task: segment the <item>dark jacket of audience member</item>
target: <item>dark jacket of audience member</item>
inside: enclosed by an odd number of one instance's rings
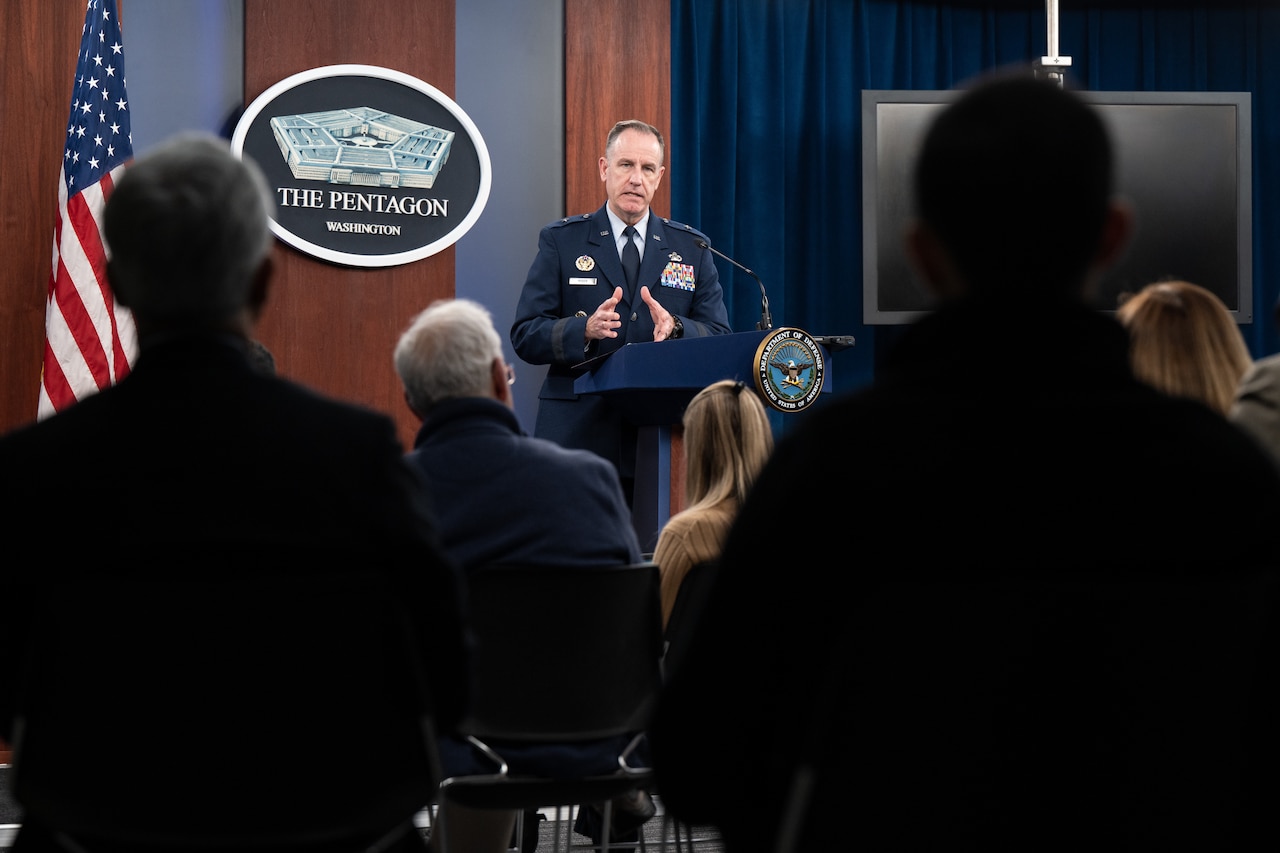
[[[1253,437],[1272,457],[1280,466],[1280,353],[1256,360],[1243,377],[1229,412],[1229,418]],[[1280,302],[1272,308],[1272,322],[1280,327]]]
[[[1280,355],[1272,355],[1254,362],[1242,379],[1235,399],[1229,412],[1230,420],[1247,432],[1265,448],[1280,466]]]
[[[1255,445],[1206,406],[1162,395],[1134,378],[1121,325],[1086,306],[1085,295],[1101,270],[1123,250],[1130,217],[1112,195],[1110,146],[1098,116],[1067,90],[1027,76],[986,81],[943,110],[927,135],[914,179],[919,220],[907,240],[915,267],[940,296],[940,307],[904,333],[871,386],[812,413],[782,440],[741,510],[721,558],[721,569],[683,666],[666,685],[650,736],[663,803],[679,818],[719,825],[729,851],[770,850],[779,834],[799,840],[793,850],[1077,850],[1102,845],[1128,850],[1244,849],[1258,828],[1274,836],[1276,570],[1280,477]],[[832,498],[831,483],[847,483],[859,499]]]
[[[509,381],[514,381],[514,370],[502,359],[501,342],[483,306],[468,300],[440,300],[419,315],[398,343],[394,359],[411,409],[423,420],[408,458],[430,485],[443,546],[464,571],[495,562],[547,565],[607,566],[639,561],[641,553],[616,471],[606,460],[588,451],[568,448],[526,434],[512,409]]]

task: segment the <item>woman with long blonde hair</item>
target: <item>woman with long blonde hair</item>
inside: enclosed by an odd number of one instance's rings
[[[1150,283],[1121,304],[1116,317],[1127,328],[1130,339],[1130,362],[1137,378],[1167,394],[1199,400],[1225,416],[1229,412],[1241,380],[1253,361],[1239,329],[1224,303],[1208,289],[1187,281],[1171,280]]]
[[[685,509],[670,517],[660,532],[653,558],[659,569],[663,623],[665,628],[683,578],[693,566],[717,559],[738,509],[773,449],[773,435],[764,405],[754,390],[740,382],[723,379],[704,388],[689,403],[682,418],[685,465]]]

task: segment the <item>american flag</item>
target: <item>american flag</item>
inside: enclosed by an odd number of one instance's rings
[[[128,373],[137,351],[137,337],[131,313],[116,303],[106,279],[106,252],[101,235],[102,208],[132,154],[129,112],[125,91],[124,54],[116,0],[88,0],[73,90],[58,191],[58,210],[46,312],[46,338],[37,417],[42,419],[118,381]]]

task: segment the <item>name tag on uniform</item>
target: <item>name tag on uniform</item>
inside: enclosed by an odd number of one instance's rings
[[[597,284],[597,279],[593,277],[591,278],[587,278],[571,277],[569,280],[569,286],[589,286]]]

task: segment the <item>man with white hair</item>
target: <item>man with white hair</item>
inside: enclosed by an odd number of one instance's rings
[[[608,567],[640,561],[641,553],[617,471],[609,462],[588,450],[567,448],[524,432],[512,407],[513,368],[504,360],[501,341],[487,309],[470,299],[443,299],[434,302],[412,320],[395,348],[394,363],[403,384],[407,405],[423,421],[408,459],[424,475],[435,502],[442,545],[465,573],[494,563],[557,567]],[[551,773],[608,773],[617,767],[617,756],[630,738],[610,739],[588,746],[538,745],[503,751],[514,772]],[[514,814],[490,810],[473,812],[449,803],[441,817],[446,849],[464,849],[478,853],[506,850]],[[491,772],[464,742],[446,736],[440,744],[446,775]],[[615,802],[615,829],[636,831],[655,811],[650,797],[639,792]],[[600,831],[582,820],[583,834]]]
[[[525,434],[512,407],[513,368],[503,358],[501,340],[485,307],[466,299],[437,300],[415,318],[398,343],[394,357],[408,406],[423,423],[408,459],[424,474],[434,495],[442,544],[463,570],[498,561],[554,565],[611,565],[639,560],[640,550],[615,469],[596,455]],[[503,506],[504,523],[494,524],[490,508]]]

